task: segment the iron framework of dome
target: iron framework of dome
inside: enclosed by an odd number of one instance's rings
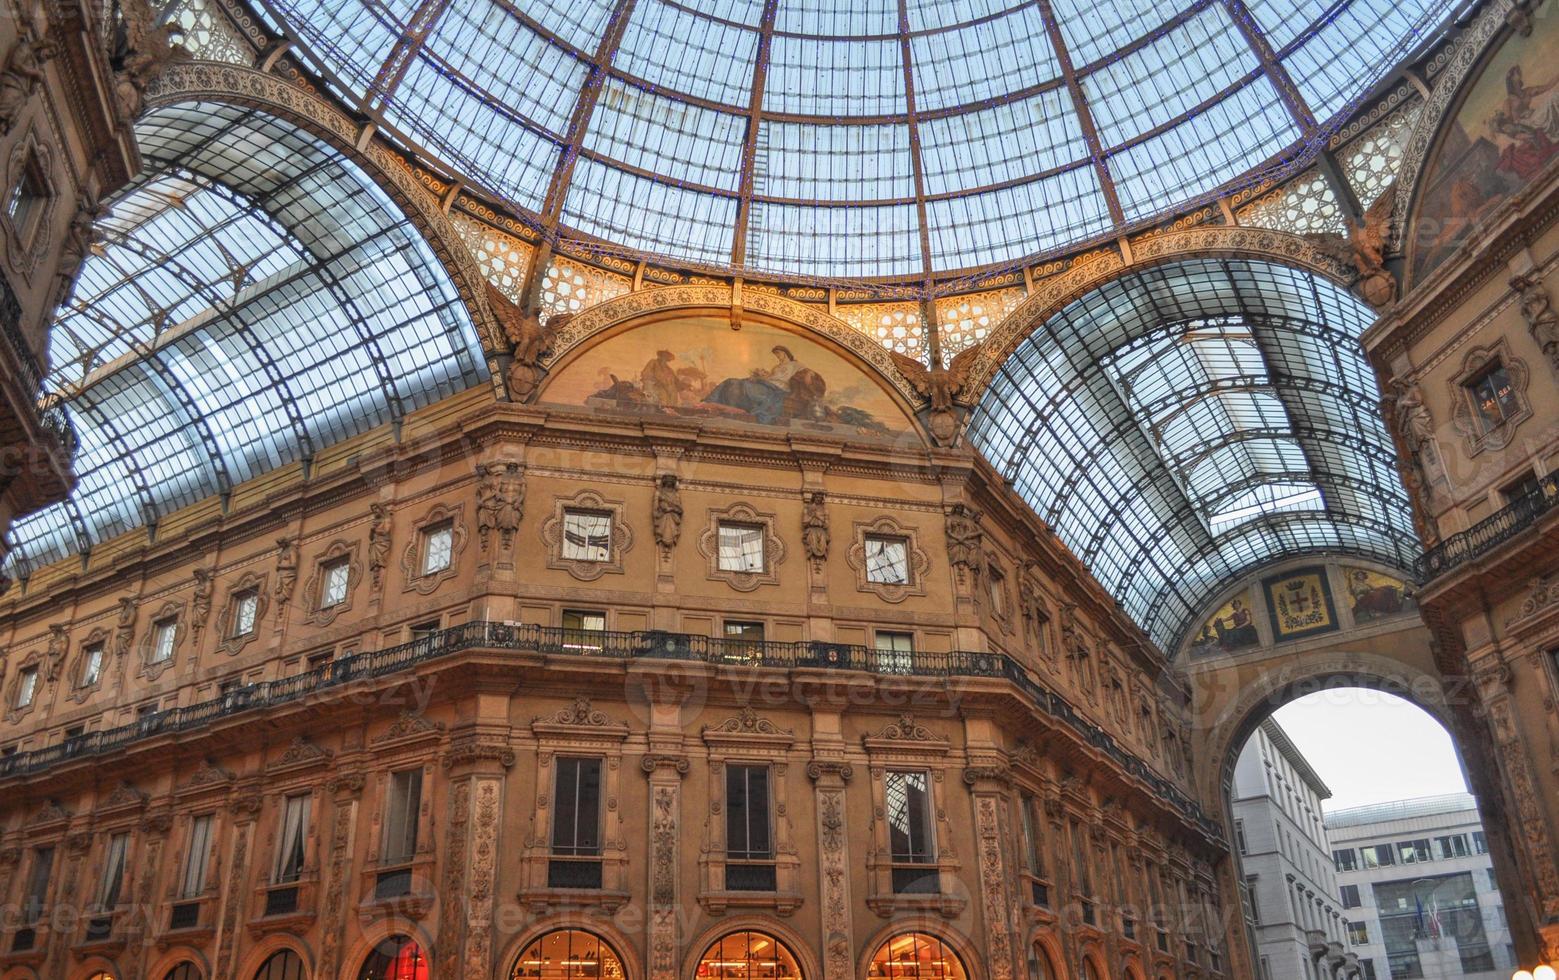
[[[994,267],[1073,247],[1180,209],[1232,184],[1307,163],[1331,130],[1386,72],[1429,39],[1455,4],[1444,0],[1203,0],[1187,4],[1095,4],[1084,0],[513,0],[260,0],[260,9],[347,102],[429,161],[526,215],[546,233],[562,231],[676,261],[814,278],[895,277],[917,280],[957,270]]]

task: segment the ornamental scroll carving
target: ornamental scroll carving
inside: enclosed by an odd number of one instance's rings
[[[480,778],[475,781],[475,795],[471,834],[471,865],[467,897],[468,918],[466,940],[465,977],[490,977],[490,942],[492,929],[494,881],[498,846],[499,800],[499,781],[492,778]]]
[[[818,853],[821,894],[824,980],[851,980],[853,975],[852,960],[848,846],[844,784],[850,779],[853,770],[850,764],[836,760],[814,760],[807,766],[807,774],[814,781],[819,843]]]
[[[674,980],[677,976],[677,922],[680,911],[677,898],[678,842],[680,815],[680,778],[690,767],[686,757],[646,755],[641,764],[649,776],[651,813],[650,828],[650,959],[648,975],[653,980]]]
[[[997,795],[981,793],[975,797],[980,877],[985,919],[988,931],[988,964],[991,980],[1013,980],[1012,934],[1012,904],[1009,900],[1007,876],[1004,866]]]
[[[450,821],[446,841],[445,875],[440,920],[441,924],[440,941],[437,947],[439,967],[437,974],[442,977],[459,977],[458,965],[465,923],[466,868],[468,860],[468,832],[470,825],[470,807],[471,779],[461,779],[454,782],[450,792]]]

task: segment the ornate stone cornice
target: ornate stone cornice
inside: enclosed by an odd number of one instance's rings
[[[465,735],[454,740],[441,761],[442,768],[446,771],[492,762],[505,769],[511,768],[516,760],[515,753],[505,740],[478,735]]]
[[[658,772],[673,772],[679,776],[685,776],[690,771],[690,763],[686,756],[669,754],[647,754],[641,758],[641,768],[646,774],[653,775]]]
[[[371,739],[370,744],[376,747],[386,747],[397,744],[438,738],[446,730],[443,723],[430,720],[423,714],[410,711],[403,711],[385,732]]]

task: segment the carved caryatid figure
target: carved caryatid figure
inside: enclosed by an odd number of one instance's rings
[[[300,561],[298,539],[293,537],[277,538],[276,577],[273,593],[277,608],[277,617],[281,617],[283,611],[292,598],[297,582]]]
[[[496,532],[503,547],[510,545],[522,519],[525,490],[523,474],[518,463],[504,463],[502,472],[493,464],[478,464],[477,507],[479,539],[482,550],[487,551],[492,535]]]
[[[59,50],[55,42],[48,40],[33,41],[21,36],[6,57],[4,70],[0,74],[0,132],[9,133],[35,92],[45,79],[44,66]]]
[[[1042,639],[1044,626],[1050,619],[1049,608],[1037,583],[1033,563],[1030,563],[1025,570],[1025,574],[1020,578],[1019,597],[1025,632],[1036,641]]]
[[[44,676],[47,681],[53,682],[59,679],[66,656],[68,643],[68,632],[64,624],[50,624],[50,633],[45,654]]]
[[[807,495],[803,516],[803,545],[808,558],[816,563],[826,560],[830,544],[830,529],[824,494],[820,491],[815,491]]]
[[[978,523],[979,513],[967,505],[960,503],[954,505],[949,512],[946,523],[947,546],[950,564],[961,573],[967,572],[977,578],[983,560],[983,533]]]
[[[476,490],[477,502],[477,525],[480,548],[485,552],[488,548],[491,536],[497,527],[501,492],[496,471],[490,464],[479,462],[476,466],[477,482]]]
[[[115,656],[122,657],[126,655],[131,651],[134,638],[136,614],[136,606],[134,598],[126,596],[118,600],[118,612],[114,646]]]
[[[551,326],[542,324],[535,312],[522,309],[489,282],[486,286],[486,296],[490,307],[513,351],[513,359],[506,378],[510,398],[516,402],[525,401],[538,389],[542,375],[541,360],[553,344],[555,333]]]
[[[683,509],[677,477],[672,473],[661,474],[654,495],[653,511],[654,531],[657,542],[664,551],[669,552],[677,543],[680,537],[683,515]]]
[[[372,517],[370,527],[367,557],[372,587],[376,591],[382,587],[383,574],[390,556],[392,533],[392,520],[388,503],[372,503],[370,507]]]
[[[1520,294],[1520,310],[1531,334],[1555,371],[1559,373],[1559,316],[1552,308],[1552,301],[1541,280],[1533,275],[1519,275],[1512,278],[1508,284]]]
[[[194,590],[191,602],[191,619],[192,635],[198,638],[209,619],[212,607],[213,587],[213,574],[211,570],[203,568],[193,569]]]
[[[945,369],[938,361],[928,368],[914,358],[892,351],[888,352],[895,364],[914,389],[929,401],[930,413],[929,425],[933,436],[941,446],[951,446],[956,439],[959,427],[957,405],[966,385],[968,375],[980,345],[975,344],[958,353]]]

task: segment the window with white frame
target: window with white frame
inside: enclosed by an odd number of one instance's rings
[[[32,705],[36,697],[38,681],[38,669],[36,665],[23,668],[18,675],[15,703],[16,708],[24,708]]]
[[[272,884],[285,884],[297,881],[302,874],[306,853],[306,840],[310,822],[311,796],[305,793],[286,797],[283,808],[281,832],[278,837],[278,848]]]
[[[867,582],[878,584],[909,584],[909,551],[907,538],[900,536],[869,534],[864,537],[865,573]]]
[[[602,635],[606,628],[606,617],[604,612],[585,610],[564,610],[562,614],[562,626],[564,631],[563,646],[568,651],[582,653],[596,653],[603,649]]]
[[[78,680],[78,687],[90,687],[98,683],[101,677],[104,654],[104,648],[102,644],[92,644],[83,651],[81,671]]]
[[[153,627],[153,638],[150,662],[154,664],[164,663],[172,659],[177,633],[177,620],[168,619],[156,622]]]
[[[743,572],[762,572],[765,568],[764,537],[766,532],[762,525],[728,522],[721,521],[717,528],[717,541],[718,553],[717,566],[720,571]]]
[[[254,590],[246,590],[234,595],[234,609],[232,627],[232,636],[237,637],[249,636],[255,631],[258,612],[259,594]]]
[[[877,630],[874,634],[874,644],[877,655],[877,667],[880,672],[906,674],[911,672],[913,666],[914,638],[912,633],[900,631]]]
[[[212,839],[214,817],[211,813],[194,816],[190,825],[189,846],[185,857],[179,892],[181,898],[196,898],[204,891]]]
[[[423,529],[422,560],[421,575],[431,575],[449,568],[452,562],[453,550],[453,523],[446,521]]]
[[[610,561],[612,526],[612,515],[607,512],[569,509],[564,510],[561,546],[561,557],[566,560],[594,562]]]
[[[110,910],[118,903],[122,888],[129,835],[126,831],[110,836],[98,890],[98,904],[101,909]]]
[[[326,563],[322,569],[322,581],[319,608],[328,609],[346,601],[349,581],[350,565],[347,558],[339,558]]]

